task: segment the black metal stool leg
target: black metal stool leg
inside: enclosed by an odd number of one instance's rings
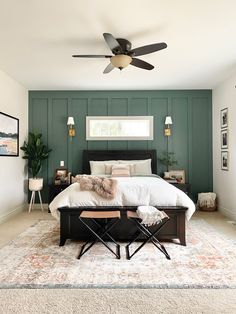
[[[107,225],[104,227],[99,229],[103,229],[103,231],[100,235],[91,228],[83,219],[79,218],[80,220],[88,229],[96,238],[85,250],[85,245],[89,243],[90,242],[86,242],[82,247],[78,256],[78,259],[90,249],[98,240],[102,242],[105,247],[110,250],[111,253],[115,255],[117,259],[120,259],[120,245],[116,243],[114,239],[110,236],[110,239],[116,244],[116,252],[113,251],[110,247],[102,238],[103,237],[106,235],[108,235],[109,236],[108,232],[118,223],[118,219],[111,219]]]
[[[164,246],[164,245],[161,244],[155,236],[160,231],[167,221],[166,221],[153,233],[152,233],[138,221],[135,222],[139,225],[136,227],[142,227],[138,230],[143,230],[143,234],[146,234],[147,238],[148,241],[145,244],[149,242],[152,242],[160,252],[162,252],[166,257],[166,258],[170,260],[171,259]],[[156,240],[156,244],[155,242]]]
[[[93,218],[93,222],[98,226],[101,227],[101,231],[103,229],[105,233],[103,234],[107,233],[106,235],[106,236],[110,237],[109,238],[114,244],[119,245],[112,236],[108,233],[107,232],[106,227],[105,225],[105,227],[100,224],[94,219]]]
[[[90,219],[99,227],[96,231],[96,232],[98,235],[100,231],[103,231],[103,233],[99,235],[102,237],[104,235],[108,236],[111,240],[111,241],[117,245],[120,245],[109,235],[111,234],[107,233],[109,230],[109,225],[108,227],[109,222],[108,225],[107,223],[105,227],[98,223],[95,219]],[[94,241],[92,243],[90,240],[85,243],[84,244],[81,249],[81,251],[89,244],[90,244],[88,248],[88,249],[85,250],[84,253],[88,251],[98,240],[98,238],[94,237]],[[111,225],[111,229],[114,225]],[[84,254],[80,255],[79,253],[79,256],[81,256]]]
[[[170,260],[170,257],[165,248],[164,245],[161,244],[155,236],[157,235],[169,219],[162,220],[162,222],[157,225],[157,229],[152,233],[143,225],[140,223],[138,218],[131,218],[131,221],[133,221],[138,229],[139,230],[139,234],[138,231],[135,235],[135,238],[127,245],[126,246],[126,253],[127,259],[131,259],[143,246],[149,242],[152,242],[159,251],[163,253],[166,257],[166,258]],[[143,234],[146,238],[138,248],[131,254],[130,253],[129,248],[132,243],[137,239],[140,234]]]

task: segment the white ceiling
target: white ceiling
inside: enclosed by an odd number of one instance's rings
[[[96,90],[119,89],[179,89],[212,88],[232,74],[236,67],[236,0],[230,0],[120,0],[0,0],[0,69],[6,72],[30,89]],[[148,44],[165,41],[168,45],[167,49],[140,58],[154,65],[155,69],[151,71],[139,69],[130,65],[120,73],[117,69],[106,75],[102,73],[108,63],[108,59],[73,59],[71,54],[106,54],[110,52],[102,36],[103,32],[110,32],[116,37],[126,38],[132,42],[133,48]]]

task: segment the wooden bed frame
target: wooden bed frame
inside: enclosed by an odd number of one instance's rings
[[[60,246],[64,245],[67,239],[74,239],[87,240],[91,236],[81,223],[78,218],[83,210],[121,210],[121,220],[113,230],[111,233],[115,239],[122,241],[131,240],[132,236],[135,232],[135,226],[126,218],[126,211],[129,210],[136,211],[137,207],[135,206],[111,207],[91,206],[82,206],[78,207],[62,207],[58,209],[60,213]],[[128,150],[124,151],[118,150],[110,150],[106,151],[102,150],[85,150],[83,153],[83,174],[90,174],[90,166],[89,161],[94,160],[100,161],[107,160],[135,160],[152,159],[152,171],[155,175],[157,172],[157,165],[156,150]],[[171,206],[165,207],[156,205],[159,210],[164,210],[170,219],[163,228],[158,236],[158,239],[163,240],[171,240],[178,239],[181,245],[186,245],[185,232],[185,213],[188,208],[183,206]]]

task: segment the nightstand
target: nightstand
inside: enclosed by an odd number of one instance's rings
[[[47,185],[49,186],[49,203],[61,192],[66,189],[69,185],[70,184],[62,184],[58,185],[52,184]]]
[[[187,194],[189,196],[190,196],[191,190],[191,184],[187,183],[169,183],[175,186],[177,188],[181,190]]]

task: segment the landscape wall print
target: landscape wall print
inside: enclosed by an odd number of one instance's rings
[[[1,112],[0,113],[0,156],[19,156],[19,119],[16,118]]]

